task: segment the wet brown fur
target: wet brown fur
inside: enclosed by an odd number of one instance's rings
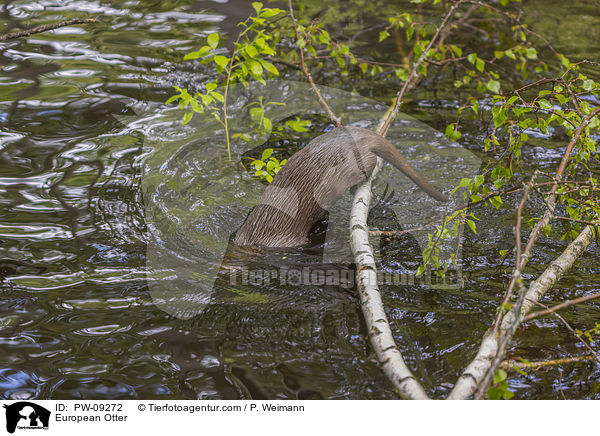
[[[308,234],[313,225],[322,218],[345,192],[349,188],[367,180],[374,168],[378,156],[395,166],[432,197],[440,201],[448,201],[443,195],[421,177],[389,141],[372,131],[356,127],[339,127],[312,140],[306,147],[294,154],[282,168],[264,192],[259,202],[235,235],[234,243],[238,245],[276,247],[296,247],[308,243]]]

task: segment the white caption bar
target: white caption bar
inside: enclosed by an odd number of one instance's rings
[[[82,401],[26,401],[0,401],[4,407],[0,434],[14,434],[20,436],[39,436],[62,435],[66,436],[159,435],[197,435],[208,434],[277,436],[303,434],[326,435],[423,434],[445,434],[449,431],[463,435],[505,435],[515,428],[522,434],[585,434],[597,425],[586,419],[556,419],[556,417],[593,416],[599,403],[591,401],[497,401],[463,402],[356,401]]]

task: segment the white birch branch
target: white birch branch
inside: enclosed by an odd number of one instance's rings
[[[530,285],[519,313],[512,309],[504,318],[500,329],[501,333],[504,332],[515,322],[521,323],[525,317],[535,305],[545,294],[550,289],[556,284],[573,265],[576,260],[581,257],[589,245],[594,241],[595,233],[593,226],[586,226],[579,235],[558,258],[553,261],[537,280]]]
[[[369,242],[369,234],[367,220],[371,198],[371,185],[382,165],[382,160],[377,157],[377,163],[369,179],[359,186],[353,200],[350,223],[351,245],[357,270],[356,275],[356,280],[361,302],[361,307],[368,328],[370,341],[384,372],[400,392],[402,399],[429,399],[422,386],[411,373],[395,343],[383,305],[377,282],[377,271],[372,249]],[[388,111],[384,120],[377,130],[378,134],[385,136],[393,120],[397,114],[403,97],[419,76],[418,71],[419,66],[425,61],[431,49],[454,12],[465,0],[458,0],[449,9],[426,48],[413,66],[410,74],[398,95],[393,106]]]
[[[495,356],[501,342],[510,341],[514,332],[523,321],[526,315],[545,294],[551,288],[568,272],[578,258],[582,256],[587,247],[594,241],[595,233],[593,226],[586,226],[576,239],[572,242],[558,258],[554,260],[542,274],[529,286],[520,309],[515,305],[504,317],[497,335],[493,335],[490,330],[485,336],[477,356],[465,370],[458,380],[448,399],[466,399],[473,395],[483,379],[493,367],[493,362],[504,356]]]
[[[498,349],[498,338],[494,336],[492,331],[488,330],[482,341],[482,343],[477,354],[473,360],[462,373],[447,399],[450,400],[459,400],[468,399],[474,392],[480,381],[492,365]]]
[[[372,182],[382,165],[382,161],[378,158],[377,164],[370,178],[364,183],[359,186],[355,195],[351,211],[350,225],[351,233],[351,245],[357,269],[356,276],[361,306],[365,319],[370,341],[384,372],[398,390],[403,399],[428,399],[427,394],[406,365],[400,352],[395,343],[384,308],[377,282],[377,273],[372,248],[369,242],[367,220],[372,193],[371,188]]]

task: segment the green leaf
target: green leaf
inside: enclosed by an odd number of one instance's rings
[[[394,70],[394,71],[396,75],[400,80],[405,81],[408,79],[408,75],[409,75],[408,71],[404,68],[403,67],[399,67]]]
[[[489,200],[492,205],[497,209],[499,209],[503,203],[503,202],[500,196],[494,196]]]
[[[542,228],[542,231],[546,237],[549,236],[549,235],[551,231],[551,224],[548,224]]]
[[[553,107],[552,106],[550,102],[549,102],[545,99],[540,99],[539,101],[538,99],[538,104],[541,108],[545,109],[549,109]]]
[[[275,16],[281,13],[282,11],[281,9],[277,8],[266,8],[264,9],[263,9],[260,15],[261,17],[266,18],[270,18]]]
[[[214,56],[214,60],[218,67],[218,71],[219,73],[225,69],[228,64],[230,60],[230,59],[226,57],[221,55]]]
[[[206,46],[203,46],[197,51],[186,54],[183,59],[186,60],[195,59],[206,56],[210,51],[210,47]]]
[[[263,6],[263,4],[259,2],[253,2],[252,5],[255,10],[257,14],[258,15]]]
[[[247,142],[249,142],[251,141],[251,137],[249,135],[241,133],[239,133],[232,135],[232,138],[239,138]],[[254,166],[254,162],[253,162],[250,164]]]
[[[261,158],[262,161],[266,161],[272,154],[273,153],[273,149],[272,148],[268,148],[263,151]]]
[[[260,170],[261,169],[265,166],[265,162],[260,160],[254,160],[252,163],[256,170]]]
[[[218,33],[211,33],[207,38],[207,42],[210,47],[214,50],[217,46],[220,38]]]
[[[207,94],[203,94],[205,95],[201,95],[202,103],[206,106],[208,107],[210,104],[214,102],[214,98],[211,96]]]
[[[485,67],[485,64],[483,60],[481,59],[477,59],[476,64],[476,68],[478,71],[483,72]]]
[[[193,116],[193,112],[187,112],[189,113],[185,113],[183,119],[183,125],[185,125],[191,120]]]
[[[252,61],[250,65],[250,74],[256,79],[262,78],[263,69],[262,65],[258,62],[256,61]]]
[[[507,379],[507,374],[504,370],[500,369],[495,373],[493,380],[493,384],[497,384]]]
[[[191,99],[190,102],[190,104],[194,112],[200,113],[204,113],[204,109],[199,103],[197,99]]]
[[[477,234],[476,227],[476,226],[475,222],[469,219],[466,219],[466,223],[474,234]]]
[[[264,113],[264,109],[261,107],[253,107],[249,109],[249,113],[252,119],[254,120],[258,120],[262,118]]]
[[[488,89],[496,94],[498,94],[500,91],[500,82],[495,80],[489,80],[486,85],[487,89]]]
[[[561,105],[563,105],[568,101],[568,97],[562,94],[556,94],[555,96],[557,100],[558,100]]]
[[[307,127],[311,126],[311,121],[307,120],[300,120],[297,116],[295,120],[290,120],[286,121],[285,125],[293,130],[297,132],[306,132],[308,131]]]
[[[457,130],[454,124],[449,124],[451,125],[448,125],[445,131],[445,135],[447,136],[454,141],[455,141],[459,140],[462,135],[460,131]]]
[[[255,46],[249,45],[245,47],[244,47],[243,51],[248,57],[253,58],[257,56],[258,55],[258,51]]]
[[[265,117],[264,119],[263,117],[262,123],[263,127],[266,132],[270,132],[272,129],[272,124],[271,120]]]
[[[537,51],[535,48],[531,47],[526,50],[526,57],[529,59],[537,59]]]
[[[492,108],[492,114],[495,125],[495,128],[497,128],[504,124],[507,121],[508,117],[508,112],[506,107],[502,106],[499,106]]]
[[[451,49],[457,57],[461,57],[462,55],[462,49],[459,47],[455,45],[451,45]]]
[[[508,101],[507,100],[507,105],[512,105],[519,97],[515,95],[511,97],[510,97]]]
[[[277,68],[271,63],[263,60],[262,63],[263,66],[265,70],[267,70],[271,75],[275,76],[279,76],[279,72]]]
[[[488,399],[493,400],[500,400],[502,397],[502,390],[498,388],[494,387],[493,387],[489,389],[488,389],[487,393],[488,397]]]
[[[165,105],[167,105],[173,102],[174,101],[178,100],[180,97],[180,95],[175,95],[166,100]]]
[[[380,42],[386,39],[390,36],[389,32],[386,30],[384,30],[379,33],[379,42]]]
[[[217,92],[211,92],[210,95],[220,102],[223,103],[224,103],[224,96],[221,94]]]
[[[319,43],[324,44],[326,44],[330,42],[330,36],[328,32],[324,30],[322,30],[318,37],[318,39]]]

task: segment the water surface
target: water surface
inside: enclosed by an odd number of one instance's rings
[[[182,62],[183,54],[197,46],[198,36],[217,29],[234,35],[236,23],[252,11],[249,2],[175,1],[4,1],[0,10],[2,32],[93,14],[100,20],[97,24],[65,28],[0,45],[0,381],[0,397],[7,399],[159,399],[316,398],[339,399],[398,398],[378,367],[369,346],[355,290],[337,286],[301,286],[233,287],[224,278],[215,285],[229,303],[209,305],[202,314],[184,320],[156,307],[147,281],[147,249],[153,233],[147,226],[148,198],[144,198],[144,163],[150,151],[147,124],[138,124],[144,108],[158,108],[172,93],[172,84],[192,84],[209,76],[200,66]],[[493,317],[510,275],[510,263],[501,263],[498,250],[512,248],[513,208],[509,200],[501,211],[479,210],[478,235],[466,232],[463,250],[465,286],[457,290],[433,290],[423,285],[381,286],[398,345],[415,373],[432,396],[444,396],[474,354]],[[599,16],[596,1],[525,3],[530,22],[573,60],[598,56]],[[600,367],[594,362],[545,369],[525,376],[510,376],[510,387],[518,398],[600,398]],[[586,354],[586,350],[557,319],[545,318],[526,324],[517,335],[508,355],[536,361]],[[425,81],[404,110],[433,128],[443,130],[456,109],[450,79]],[[600,264],[598,247],[594,244],[576,267],[544,300],[549,305],[598,291]],[[380,268],[391,272],[414,267],[419,262],[417,241],[408,237],[392,239],[382,246]],[[321,82],[369,97],[391,97],[396,86],[380,79],[335,78],[317,73]],[[551,169],[561,157],[562,138],[540,138],[540,146],[525,151],[525,169]],[[543,237],[526,277],[532,278],[563,250],[566,243]],[[313,117],[314,132],[270,143],[284,157],[331,126],[321,117]],[[600,318],[600,307],[593,303],[564,311],[564,316],[575,328],[588,329]],[[370,220],[375,229],[398,229],[386,198],[377,197]],[[360,36],[359,54],[397,62],[397,53],[371,50],[378,31]],[[462,144],[477,154],[483,137],[478,122],[466,123]],[[233,171],[224,163],[196,174],[196,189]],[[296,264],[311,265],[315,252],[286,253]],[[261,188],[237,178],[242,195]],[[337,33],[353,29],[357,23],[340,23]],[[181,245],[200,247],[188,238]],[[163,223],[177,227],[166,214]],[[300,79],[293,70],[287,78]]]

